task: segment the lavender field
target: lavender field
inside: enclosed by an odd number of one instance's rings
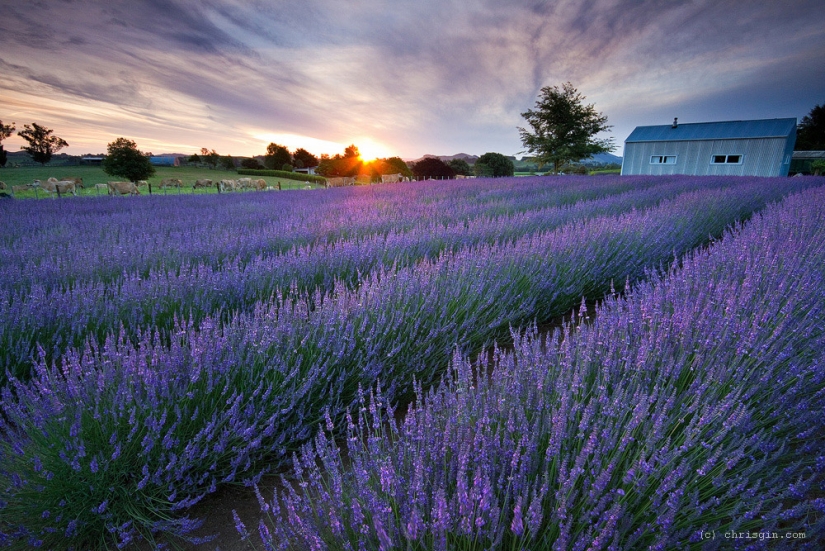
[[[807,534],[788,548],[822,543],[822,437],[823,288],[823,178],[606,178],[528,178],[405,184],[315,192],[3,203],[0,266],[0,544],[14,548],[97,549],[127,546],[131,541],[186,541],[198,523],[186,511],[224,484],[256,484],[265,472],[285,475],[284,494],[261,500],[264,518],[254,537],[264,549],[547,549],[724,548],[732,542],[700,539],[703,533],[774,528]],[[592,322],[574,324],[550,338],[529,327],[557,319],[584,302],[605,299]],[[515,344],[513,352],[498,352],[492,365],[472,365],[471,359],[494,342]],[[402,424],[393,423],[392,408],[415,400]]]

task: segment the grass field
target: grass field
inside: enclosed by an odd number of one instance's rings
[[[82,177],[85,187],[78,190],[78,196],[96,196],[104,193],[95,189],[95,184],[123,179],[106,174],[101,167],[89,166],[68,166],[50,167],[0,168],[0,180],[6,183],[8,188],[5,192],[11,194],[11,186],[31,184],[35,179],[44,181],[50,177],[61,179],[69,177]],[[156,194],[173,194],[194,193],[198,194],[217,193],[217,188],[193,190],[193,183],[198,179],[210,179],[214,182],[224,179],[236,179],[240,177],[235,171],[216,170],[194,167],[156,167],[156,174],[148,180]],[[279,183],[282,190],[293,189],[317,189],[323,187],[317,184],[279,178],[265,177],[268,186],[278,187]],[[180,189],[161,189],[157,187],[163,178],[180,178],[185,186]],[[17,198],[56,198],[56,195],[47,194],[41,190],[31,190],[13,195]],[[142,188],[141,193],[146,194],[149,190]]]

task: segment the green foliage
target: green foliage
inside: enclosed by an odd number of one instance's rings
[[[265,166],[269,169],[274,169],[282,167],[286,164],[291,164],[292,160],[292,157],[288,149],[284,146],[274,143],[270,143],[267,147],[267,151],[264,162]]]
[[[240,169],[236,172],[240,175],[245,175],[263,177],[267,176],[307,182],[305,181],[321,184],[325,184],[326,180],[323,176],[311,175],[301,173],[289,172],[277,170],[262,170]]]
[[[825,174],[825,160],[817,160],[811,163],[811,170],[814,175],[820,175]]]
[[[795,149],[801,151],[818,151],[825,150],[825,105],[818,105],[811,109],[810,113],[803,118],[797,128],[797,137]]]
[[[3,124],[1,119],[0,122],[0,144],[5,139],[11,136],[11,134],[16,130],[14,122],[8,125]]]
[[[521,114],[529,124],[530,129],[518,128],[523,145],[540,167],[546,164],[552,164],[556,173],[564,163],[580,160],[599,153],[612,151],[615,147],[611,139],[596,139],[594,135],[612,128],[607,124],[607,117],[597,112],[593,105],[583,105],[584,97],[568,81],[560,88],[556,86],[547,86],[542,88],[534,110],[529,110]]]
[[[53,130],[39,125],[33,122],[32,125],[24,124],[24,129],[17,134],[30,144],[20,148],[30,154],[32,159],[42,165],[48,163],[54,153],[69,145],[64,139],[51,135]]]
[[[452,159],[447,163],[453,170],[456,174],[465,175],[471,175],[471,168],[469,164],[463,159]]]
[[[319,160],[316,156],[310,153],[306,150],[302,148],[297,148],[292,156],[293,160],[293,166],[297,168],[301,168],[318,166]]]
[[[197,154],[193,154],[188,158],[188,162],[191,163],[200,163],[201,161],[200,156]]]
[[[358,147],[353,144],[345,148],[344,157],[347,158],[360,158],[360,152]]]
[[[436,179],[449,178],[453,178],[455,174],[454,170],[443,161],[436,157],[427,157],[415,163],[412,167],[412,171],[416,178],[421,179],[427,179],[432,178]]]
[[[401,158],[396,156],[380,160],[385,164],[392,169],[387,172],[382,172],[382,174],[389,174],[400,173],[407,178],[412,177],[412,172],[407,164]]]
[[[119,138],[107,145],[107,155],[103,162],[103,169],[109,175],[121,177],[133,182],[140,180],[146,180],[155,173],[155,169],[150,162],[149,158],[138,150],[135,142],[126,138]]]
[[[480,157],[474,166],[474,171],[477,176],[488,177],[506,177],[513,176],[515,170],[513,161],[500,153],[488,152]]]
[[[213,149],[211,151],[206,148],[201,148],[201,160],[213,169],[217,167],[220,157],[218,153]]]
[[[0,167],[5,167],[7,160],[7,154],[2,145],[2,141],[10,136],[15,130],[15,122],[8,125],[3,124],[0,119]]]
[[[293,172],[293,168],[292,164],[288,163],[286,163],[282,166],[281,170],[287,172]]]
[[[253,158],[246,158],[241,161],[241,167],[246,169],[259,170],[263,169],[265,167],[257,159]]]
[[[235,168],[234,161],[231,156],[224,156],[220,158],[220,164],[223,169],[228,170],[232,170]]]
[[[391,157],[393,158],[377,159],[365,165],[368,169],[368,173],[372,180],[380,181],[382,175],[399,174],[408,178],[412,176],[412,172],[403,160],[398,157]]]
[[[358,148],[353,144],[345,148],[344,156],[337,154],[333,157],[322,155],[320,162],[316,171],[317,173],[327,177],[346,177],[355,176],[361,173],[363,165]]]
[[[564,174],[569,174],[584,175],[588,174],[588,170],[584,165],[573,163],[569,163],[560,167],[560,172]]]

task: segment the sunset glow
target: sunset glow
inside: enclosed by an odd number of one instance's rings
[[[353,141],[359,150],[361,159],[365,162],[371,162],[377,159],[398,156],[390,148],[380,143],[374,141],[368,138],[361,138]]]

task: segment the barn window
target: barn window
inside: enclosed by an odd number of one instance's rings
[[[712,157],[711,164],[741,164],[742,160],[742,155],[713,155]]]
[[[653,155],[650,160],[650,164],[676,164],[676,155]]]

